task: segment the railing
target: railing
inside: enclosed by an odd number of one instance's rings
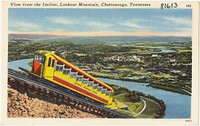
[[[95,89],[100,92],[106,95],[110,95],[111,91],[110,91],[103,86],[97,83],[94,82],[96,81],[91,80],[83,75],[76,71],[73,71],[73,69],[68,67],[67,69],[66,66],[63,64],[58,64],[58,60],[56,63],[55,71],[57,71],[61,72],[65,75],[69,75],[71,79],[72,78],[75,78],[77,82],[78,81],[79,81],[83,84],[89,85],[88,86],[93,88],[94,89]]]

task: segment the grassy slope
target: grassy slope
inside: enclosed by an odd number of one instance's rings
[[[141,115],[138,116],[138,118],[147,118],[151,117],[151,118],[155,116],[157,112],[158,114],[160,107],[161,106],[154,101],[146,98],[142,98],[146,101],[146,108],[148,108],[144,110]]]
[[[144,106],[144,102],[141,101],[141,102],[132,103],[130,100],[130,98],[126,96],[126,93],[122,93],[124,94],[120,94],[113,97],[116,99],[117,99],[117,101],[121,102],[127,105],[128,107],[128,109],[127,110],[121,109],[117,109],[117,111],[128,115],[133,117],[142,110]],[[136,117],[137,118],[151,118],[155,116],[158,112],[160,108],[160,106],[154,101],[147,98],[144,98],[143,96],[144,101],[145,99],[146,104],[146,108],[141,114]]]

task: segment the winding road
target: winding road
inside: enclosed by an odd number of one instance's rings
[[[146,101],[142,98],[144,97],[140,97],[143,102],[144,102],[144,106],[142,110],[138,113],[135,115],[133,116],[136,117],[142,113],[146,108]]]

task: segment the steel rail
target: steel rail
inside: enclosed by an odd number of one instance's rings
[[[69,97],[71,99],[78,101],[78,102],[86,104],[93,107],[98,110],[101,110],[108,113],[108,115],[103,115],[109,118],[134,118],[127,115],[120,113],[108,108],[103,107],[99,105],[98,105],[86,100],[87,99],[80,98],[69,93],[63,91],[42,83],[32,79],[29,77],[13,71],[12,70],[8,70],[8,76],[9,76],[18,80],[21,81],[34,85],[38,86],[39,87],[44,88],[50,91],[52,91],[58,94],[62,94],[61,95]]]

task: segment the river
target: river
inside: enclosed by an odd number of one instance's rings
[[[149,94],[163,100],[164,101],[166,105],[166,109],[164,118],[190,118],[191,116],[191,96],[181,94],[163,90],[145,86],[146,84],[147,83],[142,83],[127,81],[116,80],[103,78],[96,78],[106,83],[114,84],[119,86],[127,88],[130,90],[134,90],[142,92],[146,94]],[[8,68],[16,70],[20,70],[18,68],[19,66],[29,70],[31,70],[31,68],[28,64],[28,62],[32,61],[32,59],[23,59],[21,60],[13,61],[8,63]]]

